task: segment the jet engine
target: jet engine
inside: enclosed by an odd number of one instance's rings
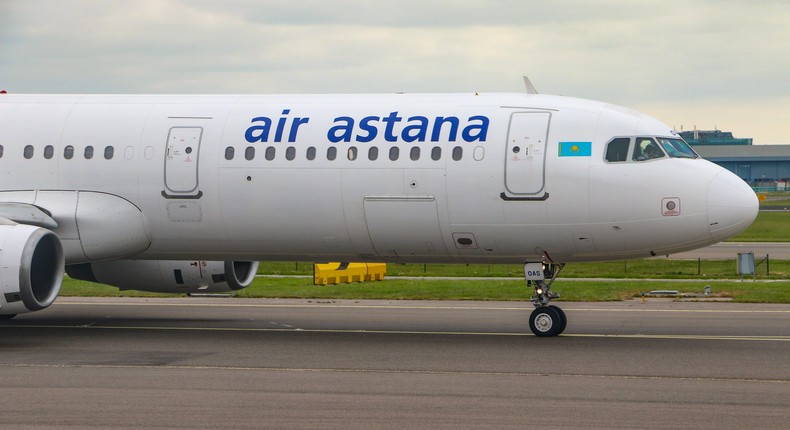
[[[54,302],[60,291],[65,260],[62,246],[58,237],[51,231],[44,228],[22,224],[0,224],[0,295],[0,319],[8,319],[15,315],[44,309]]]
[[[182,261],[160,260],[117,260],[111,261],[79,264],[66,266],[66,272],[72,278],[114,286],[122,290],[133,290],[164,293],[207,293],[228,292],[242,289],[251,284],[257,272],[258,262],[238,261]]]

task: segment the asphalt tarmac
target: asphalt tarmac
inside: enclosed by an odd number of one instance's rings
[[[0,429],[77,428],[330,428],[684,428],[707,429],[741,428],[786,429],[790,420],[790,306],[673,302],[659,299],[612,303],[560,303],[570,319],[566,333],[558,338],[537,338],[528,333],[529,303],[333,301],[184,298],[180,299],[120,299],[60,298],[52,308],[0,323]]]

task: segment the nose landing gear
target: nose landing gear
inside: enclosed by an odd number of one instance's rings
[[[525,263],[524,268],[527,284],[534,287],[534,295],[530,298],[536,309],[530,314],[529,325],[532,332],[538,337],[550,337],[559,335],[564,331],[567,325],[567,317],[562,309],[554,305],[550,305],[551,300],[559,297],[559,294],[550,291],[552,285],[557,276],[564,266],[564,263],[560,264],[552,263],[547,264],[541,263]]]

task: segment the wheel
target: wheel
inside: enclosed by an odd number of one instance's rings
[[[558,314],[560,318],[560,324],[559,329],[557,333],[557,335],[562,334],[567,326],[567,317],[565,313],[560,307],[553,305],[549,305],[549,307],[555,310]]]
[[[562,324],[562,320],[558,312],[554,308],[546,306],[542,306],[535,309],[530,316],[529,321],[530,328],[535,335],[539,337],[550,337],[558,335]]]
[[[9,320],[15,317],[17,315],[15,314],[4,314],[0,315],[0,321],[5,320]]]

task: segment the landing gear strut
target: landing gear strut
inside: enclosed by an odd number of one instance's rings
[[[532,285],[534,289],[534,295],[530,298],[536,309],[530,314],[529,322],[530,328],[535,335],[541,337],[557,336],[565,330],[567,323],[566,315],[562,309],[554,305],[550,305],[550,300],[560,297],[558,293],[551,292],[551,286],[565,264],[547,263],[525,263],[524,270],[528,286]]]

